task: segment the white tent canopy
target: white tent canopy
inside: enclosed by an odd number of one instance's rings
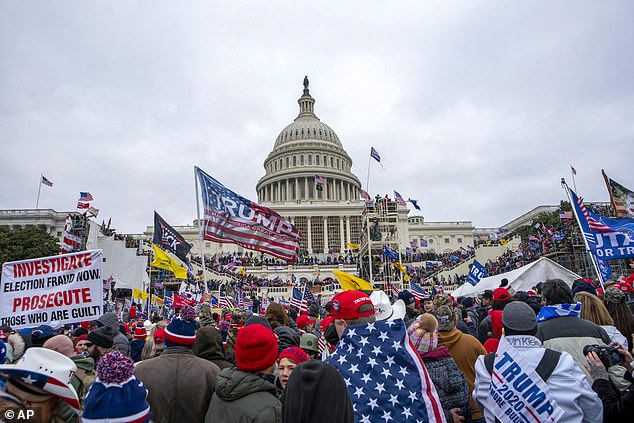
[[[464,296],[475,296],[487,290],[493,290],[499,287],[501,280],[504,278],[508,279],[509,285],[515,292],[531,290],[535,285],[548,279],[561,279],[571,286],[574,280],[580,278],[580,276],[547,258],[543,257],[536,261],[509,272],[493,276],[482,278],[476,286],[466,283],[461,286],[452,293],[453,297]]]

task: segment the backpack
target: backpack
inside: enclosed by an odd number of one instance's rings
[[[542,358],[535,369],[537,373],[544,382],[546,382],[558,364],[562,352],[560,352],[546,348]],[[490,376],[492,374],[495,357],[495,352],[484,355],[484,363],[485,367]],[[495,422],[500,422],[496,417]]]

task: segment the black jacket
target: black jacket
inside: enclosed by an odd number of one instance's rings
[[[634,392],[631,388],[620,397],[619,394],[613,387],[609,381],[604,379],[597,379],[592,385],[592,389],[597,393],[603,404],[604,410],[604,423],[621,422],[628,421],[634,414]]]

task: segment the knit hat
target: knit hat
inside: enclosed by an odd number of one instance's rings
[[[493,291],[491,290],[486,290],[482,293],[481,297],[487,299],[492,300],[493,298]]]
[[[298,347],[300,342],[300,338],[298,333],[296,330],[286,326],[279,326],[272,331],[277,335],[278,343],[278,354],[288,347]]]
[[[591,283],[585,282],[578,284],[577,286],[572,292],[573,298],[576,293],[581,292],[587,292],[593,295],[597,296],[597,291]]]
[[[87,340],[87,334],[81,334],[83,335],[79,335],[75,340],[75,344],[76,346],[79,341]]]
[[[252,316],[248,318],[245,322],[243,327],[245,327],[254,324],[258,324],[272,330],[271,324],[270,323],[265,317],[257,315],[252,315]]]
[[[468,308],[473,307],[474,303],[474,299],[471,297],[466,297],[462,299],[462,303],[461,303],[464,308]]]
[[[332,316],[336,319],[351,320],[374,315],[374,307],[370,298],[367,294],[357,290],[350,290],[341,292],[335,295],[332,300]],[[368,304],[372,307],[367,311],[359,312],[359,308],[364,304]]]
[[[616,288],[610,287],[612,288],[607,288],[604,295],[604,298],[607,303],[611,303],[615,304],[624,303],[625,301],[625,294],[620,290]]]
[[[301,315],[297,317],[296,322],[297,326],[301,329],[305,329],[307,325],[316,323],[316,319],[312,318],[311,318],[307,315]]]
[[[254,324],[242,328],[238,333],[236,338],[234,348],[237,369],[247,372],[256,372],[264,370],[274,365],[278,352],[278,344],[276,336],[270,329],[258,324]]]
[[[447,294],[439,294],[434,297],[433,302],[435,308],[440,308],[438,307],[446,306],[453,307],[453,300],[451,296]]]
[[[139,322],[134,329],[134,333],[133,338],[136,340],[145,340],[147,336],[147,331],[143,323]]]
[[[174,346],[181,346],[191,348],[196,340],[196,322],[194,321],[196,314],[194,310],[191,306],[186,304],[182,308],[179,316],[171,320],[165,329],[165,344],[167,347]]]
[[[451,306],[444,305],[436,308],[434,314],[438,321],[438,330],[444,332],[453,330],[455,327],[455,315]]]
[[[432,314],[427,313],[422,315],[409,326],[407,330],[413,345],[418,351],[419,353],[423,354],[435,349],[438,343],[438,322]]]
[[[155,344],[163,344],[165,340],[165,328],[160,328],[155,331],[153,335],[153,340]]]
[[[304,333],[300,338],[300,342],[299,347],[306,351],[317,352],[319,351],[318,342],[318,338],[314,334],[310,333]]]
[[[320,321],[319,325],[320,325],[321,332],[323,333],[330,324],[333,323],[335,317],[329,316]]]
[[[492,294],[493,301],[504,302],[509,301],[511,296],[508,290],[504,288],[498,288],[493,291],[493,296]]]
[[[111,348],[113,345],[113,339],[115,335],[114,330],[109,326],[101,326],[88,333],[87,340],[91,342],[100,347],[107,348]]]
[[[409,305],[415,302],[415,297],[409,290],[405,289],[401,291],[400,291],[398,295],[398,299],[402,299],[405,304],[405,305]]]
[[[297,347],[290,347],[282,351],[277,360],[278,365],[283,358],[287,358],[293,361],[298,364],[299,364],[310,359],[306,352],[304,352],[301,348]]]
[[[502,322],[506,335],[517,334],[534,334],[537,326],[535,313],[529,305],[523,302],[515,301],[506,305],[503,311]]]
[[[96,366],[97,378],[86,395],[84,405],[83,422],[145,422],[149,421],[150,406],[147,401],[148,392],[142,381],[134,376],[134,364],[133,360],[117,351],[113,351],[104,355]]]

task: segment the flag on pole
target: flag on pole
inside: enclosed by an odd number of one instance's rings
[[[162,250],[155,244],[153,244],[155,258],[150,264],[151,266],[159,268],[173,272],[175,277],[179,279],[187,279],[187,269],[180,266]]]
[[[426,296],[428,295],[426,291],[420,285],[413,281],[410,281],[410,286],[412,295],[417,299],[420,301],[421,300]]]
[[[573,175],[576,175],[577,173],[575,169],[572,165],[570,165],[571,171]]]
[[[380,163],[381,162],[381,158],[377,150],[373,147],[371,147],[371,149],[370,156],[376,160],[376,161]]]
[[[566,211],[560,210],[559,213],[559,218],[562,219],[571,219],[573,218],[572,213],[572,211]]]
[[[467,277],[467,282],[473,286],[477,285],[482,278],[487,276],[488,274],[485,267],[476,260],[474,260],[473,264],[472,264]]]
[[[77,209],[87,209],[90,207],[90,203],[78,202],[77,207]]]
[[[323,177],[319,175],[315,175],[315,183],[318,185],[326,185],[326,178]]]
[[[235,305],[232,299],[226,295],[221,295],[218,303],[219,307],[223,309],[234,309]]]
[[[292,293],[290,301],[290,306],[294,307],[301,310],[303,303],[303,293],[298,288],[294,287],[292,289]]]
[[[89,207],[87,211],[87,215],[89,215],[89,217],[97,217],[98,213],[99,213],[99,209],[93,207]]]
[[[417,200],[411,199],[411,198],[407,200],[409,202],[416,208],[414,209],[421,210],[420,206],[418,205]]]
[[[364,280],[349,273],[338,270],[332,270],[335,276],[344,290],[368,290],[372,291],[374,289],[371,284]]]
[[[158,245],[163,249],[170,251],[183,261],[187,261],[187,256],[192,246],[184,238],[180,233],[173,228],[155,211],[154,214],[154,224],[153,243]]]
[[[372,200],[369,194],[364,190],[360,190],[360,194],[362,199],[363,199],[367,202],[371,202]]]
[[[612,203],[617,217],[634,217],[634,192],[626,188],[608,177],[602,169],[602,173],[606,182]]]
[[[395,199],[398,205],[401,206],[405,207],[406,205],[406,204],[402,196],[396,191],[394,191]]]
[[[598,258],[606,260],[611,260],[625,258],[634,258],[634,248],[630,246],[634,240],[634,218],[627,218],[611,219],[597,214],[586,208],[583,202],[570,187],[568,187],[569,193],[573,207],[581,229],[586,241],[587,248]]]
[[[195,170],[200,184],[202,200],[204,209],[203,230],[203,238],[210,241],[236,244],[245,248],[262,252],[289,262],[296,262],[302,234],[287,220],[271,209],[259,205],[245,198],[230,190],[196,166]]]
[[[41,184],[43,184],[47,186],[52,187],[53,185],[54,184],[43,175],[41,175]]]
[[[83,202],[88,202],[93,201],[93,197],[90,193],[86,192],[80,192],[80,198],[77,200]]]

